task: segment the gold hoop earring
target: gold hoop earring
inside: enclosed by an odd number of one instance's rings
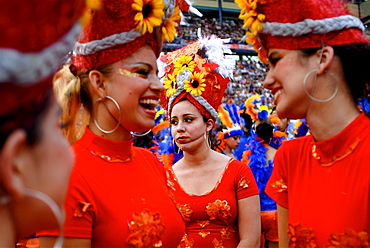
[[[112,133],[117,130],[117,129],[120,125],[121,115],[121,110],[119,105],[117,101],[111,97],[106,95],[104,99],[100,98],[99,97],[96,101],[98,102],[101,101],[105,99],[109,99],[110,100],[114,103],[118,110],[119,116],[118,122],[115,128],[111,130],[105,130],[100,127],[96,119],[94,117],[94,123],[99,130],[104,133],[109,134],[107,133]]]
[[[142,137],[147,135],[153,130],[151,129],[147,130],[149,131],[141,132],[130,132],[131,134],[132,135],[136,137]]]
[[[306,94],[311,100],[318,102],[325,103],[323,102],[328,102],[334,98],[337,94],[339,89],[339,82],[337,78],[333,73],[329,72],[329,75],[333,77],[335,79],[336,83],[336,88],[333,94],[333,95],[328,98],[323,100],[319,99],[316,98],[311,95],[310,94],[306,88],[307,80],[310,74],[316,71],[317,73],[318,69],[313,69],[313,70],[307,73],[303,81],[303,87]],[[315,82],[316,84],[317,78],[317,77],[316,77]]]

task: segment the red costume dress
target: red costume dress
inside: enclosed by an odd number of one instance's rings
[[[259,193],[255,180],[248,166],[236,160],[231,159],[225,169],[215,187],[209,192],[203,195],[194,195],[186,193],[179,184],[172,169],[168,169],[168,183],[174,196],[177,206],[186,222],[186,232],[181,243],[181,247],[225,247],[223,248],[231,247],[235,248],[239,243],[238,220],[238,200],[254,195]]]
[[[185,224],[173,201],[170,197],[166,181],[166,173],[159,161],[147,150],[132,146],[132,141],[113,141],[95,135],[87,127],[85,135],[73,145],[76,157],[76,162],[71,177],[69,189],[65,204],[66,218],[64,235],[68,237],[92,239],[92,247],[164,247],[173,248],[178,246],[184,233]],[[118,159],[118,155],[120,160],[129,160],[125,162],[107,162],[108,159]],[[44,232],[39,235],[43,235],[58,234],[52,232]]]
[[[362,113],[338,135],[324,141],[316,142],[311,135],[287,141],[278,150],[275,157],[275,167],[266,188],[266,193],[280,205],[289,210],[289,224],[288,233],[290,240],[290,247],[324,247],[333,245],[329,247],[353,247],[370,247],[370,156],[370,119]]]

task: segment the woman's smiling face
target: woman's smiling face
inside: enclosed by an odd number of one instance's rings
[[[305,117],[309,103],[309,99],[305,93],[303,86],[303,82],[306,74],[314,68],[312,62],[312,57],[306,57],[302,55],[300,51],[295,50],[271,49],[269,55],[269,62],[270,68],[263,84],[265,88],[272,90],[272,93],[275,97],[276,110],[280,118],[292,118],[297,119]]]
[[[161,91],[163,90],[163,86],[157,76],[158,70],[157,68],[156,57],[152,49],[147,45],[142,47],[128,57],[114,64],[113,65],[114,71],[108,79],[106,91],[107,95],[115,99],[118,103],[121,109],[121,118],[120,122],[124,129],[131,131],[138,132],[145,131],[153,127],[155,114],[155,107],[158,103]],[[117,108],[112,102],[107,101],[107,105],[111,113],[117,118],[119,116]]]

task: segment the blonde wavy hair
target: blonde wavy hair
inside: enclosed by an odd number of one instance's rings
[[[74,76],[71,72],[68,65],[64,65],[54,76],[53,81],[53,89],[57,99],[62,108],[61,122],[63,126],[62,132],[68,139],[71,144],[72,144],[82,136],[90,120],[90,110],[86,108],[82,102],[81,97],[81,90],[87,89],[88,78],[83,78]]]

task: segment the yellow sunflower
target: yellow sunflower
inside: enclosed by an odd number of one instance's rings
[[[137,30],[141,29],[141,33],[144,34],[148,31],[149,33],[153,33],[153,28],[161,25],[164,13],[163,8],[164,10],[165,4],[161,1],[163,0],[134,0],[134,3],[132,4],[132,8],[138,12],[135,16],[135,20],[137,24],[136,29]]]
[[[235,0],[235,2],[241,10],[241,13],[249,12],[251,10],[255,10],[257,7],[258,0]]]
[[[92,16],[90,11],[92,10],[96,10],[101,8],[101,0],[86,0],[86,4],[87,8],[86,9],[83,13],[80,19],[81,24],[84,28],[90,21]]]
[[[174,40],[176,32],[176,28],[177,22],[181,20],[180,11],[179,7],[176,7],[170,18],[166,21],[162,27],[162,31],[164,39],[170,42]]]
[[[164,87],[166,90],[166,96],[169,97],[175,93],[176,91],[176,85],[177,85],[175,76],[169,73],[164,81]]]
[[[203,93],[201,92],[205,90],[206,83],[202,83],[205,81],[204,76],[204,74],[195,72],[191,74],[191,80],[189,81],[185,80],[184,83],[184,89],[188,92],[195,96],[201,95]]]
[[[244,23],[243,28],[250,28],[253,35],[255,35],[263,29],[262,23],[265,19],[265,15],[261,14],[259,14],[254,10],[252,10],[247,13],[243,14],[240,15],[239,18],[244,20]]]
[[[178,74],[186,69],[192,72],[195,69],[196,65],[196,64],[193,60],[192,56],[181,55],[173,64],[174,64],[174,74],[176,75]]]

